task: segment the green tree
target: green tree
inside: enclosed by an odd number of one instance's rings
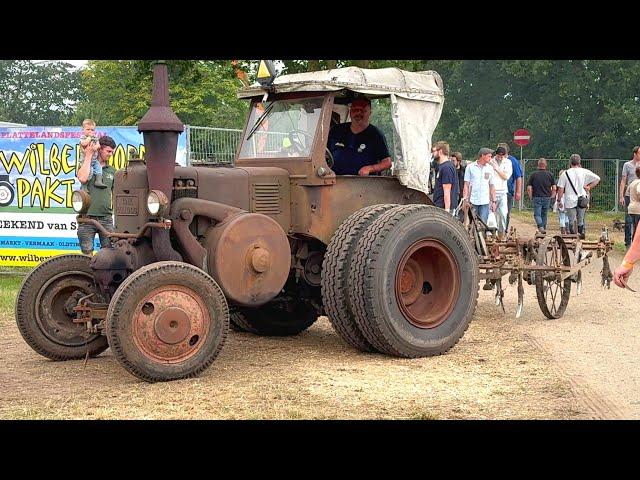
[[[72,65],[64,62],[54,62],[38,63],[26,60],[0,60],[0,120],[35,125],[69,125],[76,105],[82,99],[81,80],[78,72],[74,70]]]
[[[230,61],[168,61],[169,89],[172,108],[183,122],[190,125],[241,128],[248,108],[246,101],[237,99],[236,94],[240,84],[234,73]],[[86,117],[93,118],[100,125],[135,125],[149,108],[152,90],[153,61],[122,60],[120,61],[89,61],[88,67],[82,72],[84,92],[86,99],[79,106],[75,118],[79,121]]]

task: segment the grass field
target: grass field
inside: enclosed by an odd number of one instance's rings
[[[0,325],[13,319],[13,312],[18,289],[23,279],[23,275],[2,275],[0,278]]]

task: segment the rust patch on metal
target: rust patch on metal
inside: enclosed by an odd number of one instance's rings
[[[208,261],[209,271],[230,300],[245,306],[256,306],[264,304],[276,296],[282,289],[288,277],[291,265],[291,250],[286,234],[275,220],[267,216],[253,213],[244,213],[236,216],[210,229],[206,237],[206,244],[209,255]]]
[[[211,328],[212,319],[206,306],[201,299],[199,294],[188,288],[180,285],[166,285],[155,289],[143,298],[136,307],[133,317],[132,328],[134,341],[139,350],[152,361],[171,364],[181,362],[197,354],[204,342]]]
[[[79,300],[89,294],[96,292],[91,275],[81,271],[60,272],[48,280],[38,292],[36,300],[36,321],[44,335],[51,340],[59,344],[67,346],[77,346],[85,344],[87,340],[87,332],[83,324],[74,323],[75,314],[74,308]]]
[[[403,255],[397,267],[395,279],[395,294],[400,310],[408,322],[419,328],[433,328],[444,322],[452,312],[459,295],[461,280],[458,266],[452,252],[442,243],[436,240],[420,240],[409,247]]]

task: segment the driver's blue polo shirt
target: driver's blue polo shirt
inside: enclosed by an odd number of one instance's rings
[[[378,163],[385,158],[390,156],[385,138],[381,131],[376,127],[370,124],[365,130],[355,135],[351,130],[351,122],[336,125],[330,130],[328,142],[328,147],[332,154],[334,159],[334,165],[332,168],[336,175],[358,175],[359,170],[364,166]]]

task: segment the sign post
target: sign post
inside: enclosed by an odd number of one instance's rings
[[[520,161],[522,166],[523,176],[524,174],[524,166],[523,151],[523,147],[529,143],[531,137],[529,131],[525,129],[519,129],[514,132],[513,139],[514,143],[520,146],[521,150]],[[524,195],[522,191],[521,196],[519,204],[519,209],[522,210],[523,206],[523,201]],[[524,177],[523,179],[523,186],[524,184]]]

